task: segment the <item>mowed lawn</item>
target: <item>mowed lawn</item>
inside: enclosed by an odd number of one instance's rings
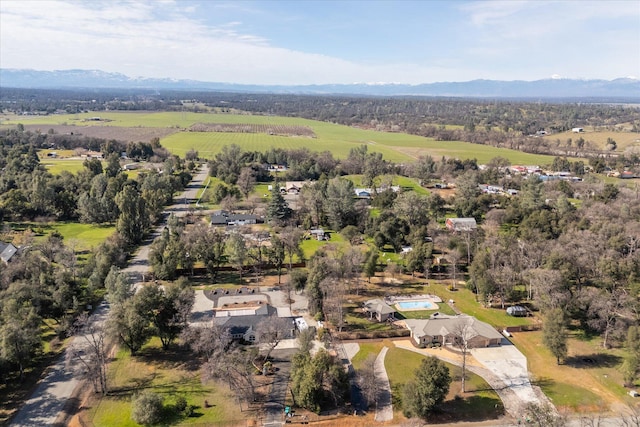
[[[477,375],[467,371],[465,394],[461,393],[461,368],[451,364],[444,363],[449,368],[452,381],[448,395],[440,408],[441,412],[434,413],[433,421],[449,421],[472,420],[476,421],[497,418],[501,413],[501,399],[482,378]],[[393,392],[397,393],[401,392],[403,386],[414,378],[414,373],[420,366],[422,361],[426,356],[415,352],[391,346],[388,351],[385,358],[385,366]]]
[[[187,129],[195,123],[218,123],[284,125],[307,126],[314,131],[316,138],[284,136],[261,134],[198,132],[181,131],[163,138],[160,143],[174,153],[182,156],[191,149],[197,150],[202,157],[211,158],[227,144],[237,144],[247,151],[264,151],[270,148],[308,148],[313,151],[331,151],[336,158],[346,158],[351,148],[366,144],[370,151],[381,152],[386,160],[400,163],[413,161],[420,156],[430,155],[439,159],[443,156],[458,158],[476,158],[479,163],[485,163],[497,156],[508,158],[512,164],[527,164],[544,165],[552,163],[553,157],[523,153],[518,151],[468,143],[459,141],[437,141],[428,138],[400,133],[387,133],[298,118],[239,114],[192,113],[170,112],[92,112],[83,114],[40,116],[16,116],[4,115],[1,127],[14,126],[19,123],[27,124],[58,125],[63,124],[83,126],[136,127]],[[97,116],[110,121],[83,121],[93,116]]]
[[[65,245],[72,248],[77,253],[91,250],[99,245],[115,232],[115,225],[101,225],[65,222],[55,222],[53,223],[10,223],[8,224],[14,232],[22,232],[28,229],[32,230],[35,234],[34,239],[36,244],[44,240],[52,233],[56,231],[62,235]]]

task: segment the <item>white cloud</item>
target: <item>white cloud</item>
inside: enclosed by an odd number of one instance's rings
[[[77,68],[120,72],[131,76],[166,77],[241,83],[279,84],[348,83],[359,81],[393,81],[407,83],[471,80],[477,78],[504,79],[533,79],[550,75],[552,71],[564,76],[575,76],[586,71],[604,73],[608,63],[613,63],[617,50],[610,48],[614,42],[630,54],[616,59],[617,69],[610,76],[597,75],[593,77],[617,78],[616,72],[638,75],[638,41],[617,29],[600,28],[595,36],[578,30],[581,24],[597,17],[613,17],[638,16],[638,11],[629,11],[632,2],[577,2],[497,1],[464,3],[460,9],[468,21],[469,35],[464,44],[451,47],[449,56],[442,56],[428,64],[415,61],[400,63],[389,62],[383,57],[372,63],[361,63],[317,53],[297,51],[280,47],[262,34],[247,30],[254,27],[243,21],[266,14],[249,3],[227,2],[206,3],[209,9],[205,14],[202,4],[177,1],[97,1],[87,2],[56,0],[40,1],[0,0],[0,66],[4,68],[64,69]],[[602,46],[597,63],[589,59],[590,69],[583,68],[591,46]],[[220,16],[233,16],[213,26],[204,20],[205,15],[224,11]],[[357,46],[359,50],[375,46]]]

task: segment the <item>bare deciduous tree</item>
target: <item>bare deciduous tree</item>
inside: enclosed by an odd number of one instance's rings
[[[462,356],[461,388],[461,392],[465,393],[466,375],[466,368],[467,356],[471,348],[471,340],[475,334],[471,325],[471,318],[461,317],[452,329],[453,339],[453,344],[460,352]]]
[[[267,345],[268,349],[264,359],[268,359],[274,348],[285,338],[292,336],[293,324],[291,320],[287,318],[283,318],[275,316],[271,316],[257,325],[256,333],[259,343]]]
[[[325,317],[328,320],[341,332],[344,325],[344,304],[346,293],[346,286],[345,282],[334,277],[328,277],[321,281],[320,286],[323,292],[323,309]]]
[[[92,384],[94,392],[105,395],[108,391],[106,369],[108,360],[106,338],[106,333],[101,325],[92,320],[86,313],[82,313],[78,318],[74,324],[71,333],[77,337],[76,342],[68,348],[66,355],[66,360],[67,366],[71,367],[74,374],[83,379],[89,379]]]
[[[374,368],[376,357],[375,355],[369,355],[358,370],[356,381],[361,393],[362,397],[366,403],[367,407],[370,407],[377,404],[378,388],[374,372]]]
[[[628,295],[624,289],[620,288],[609,290],[605,290],[598,294],[593,296],[587,313],[590,318],[588,322],[590,326],[602,333],[603,339],[603,348],[608,348],[610,336],[620,325],[620,320],[623,315],[623,313]]]

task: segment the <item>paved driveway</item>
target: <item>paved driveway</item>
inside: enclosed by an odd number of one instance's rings
[[[541,394],[535,391],[530,381],[527,366],[527,359],[516,347],[504,338],[502,345],[497,347],[479,348],[471,350],[471,354],[480,364],[494,375],[502,382],[504,387],[510,390],[517,398],[521,409],[529,403],[542,403]],[[498,385],[491,384],[494,388]]]
[[[550,403],[538,387],[534,388],[529,381],[526,358],[518,349],[505,339],[503,346],[478,349],[473,349],[467,360],[467,369],[483,378],[497,393],[502,400],[505,411],[516,419],[522,416],[524,407],[529,403]],[[461,357],[456,353],[442,349],[424,349],[416,348],[409,339],[393,341],[397,347],[437,358],[461,367]]]

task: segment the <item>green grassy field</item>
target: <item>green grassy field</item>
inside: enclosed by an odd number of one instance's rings
[[[83,169],[83,164],[84,160],[76,159],[70,159],[72,160],[65,159],[61,160],[57,159],[48,159],[44,160],[41,160],[41,164],[47,169],[47,171],[54,175],[59,175],[63,171],[67,171],[73,174],[75,174]]]
[[[479,320],[488,323],[497,327],[516,326],[528,325],[532,322],[531,318],[509,316],[506,311],[500,308],[486,308],[477,302],[475,294],[467,289],[460,287],[455,291],[449,291],[448,284],[442,283],[432,282],[426,289],[425,287],[425,292],[434,294],[440,297],[443,301],[454,300],[457,308],[464,313],[475,317]]]
[[[240,145],[243,149],[263,151],[270,148],[308,148],[314,151],[330,151],[338,158],[345,158],[351,148],[366,144],[370,151],[383,153],[384,159],[400,163],[413,161],[422,155],[430,155],[439,158],[443,156],[462,158],[476,158],[480,163],[484,163],[497,156],[507,157],[513,164],[533,164],[544,165],[552,162],[552,156],[535,155],[507,149],[503,149],[457,141],[442,142],[427,138],[400,133],[387,133],[298,118],[237,114],[191,113],[169,112],[94,112],[85,114],[40,116],[2,116],[2,127],[14,126],[19,123],[49,125],[107,126],[113,128],[126,127],[173,128],[178,130],[185,129],[196,123],[216,123],[285,125],[308,126],[315,132],[316,138],[283,136],[259,134],[199,132],[179,131],[162,139],[161,143],[171,151],[182,156],[190,149],[196,149],[202,157],[210,158],[220,151],[222,146],[234,143]],[[82,121],[96,115],[111,121]],[[114,129],[114,139],[118,130]]]
[[[108,379],[110,390],[109,396],[102,399],[82,414],[82,418],[93,425],[102,427],[117,426],[138,426],[131,418],[131,397],[135,391],[144,389],[160,394],[164,398],[166,407],[172,405],[178,396],[185,397],[188,404],[195,406],[194,417],[180,417],[170,413],[161,425],[178,425],[182,426],[195,425],[235,425],[231,420],[241,421],[247,413],[240,412],[226,389],[210,384],[203,384],[196,370],[190,369],[189,355],[182,353],[165,352],[160,348],[158,339],[153,339],[141,352],[140,356],[132,357],[124,350],[120,350],[115,360],[109,366]],[[203,406],[205,400],[211,405],[208,409]]]
[[[99,245],[115,231],[115,226],[111,225],[99,225],[65,222],[57,222],[44,224],[40,223],[8,223],[9,227],[16,232],[21,232],[27,229],[31,229],[35,234],[34,239],[36,244],[44,239],[53,232],[56,231],[63,236],[65,245],[73,247],[76,252],[91,250]]]
[[[464,420],[480,420],[497,418],[501,401],[499,397],[482,378],[468,371],[464,396],[460,396],[461,384],[460,379],[462,370],[458,367],[445,362],[453,379],[449,392],[445,401],[441,406],[442,413],[434,415],[443,420],[448,419],[452,415],[457,421]],[[413,374],[419,367],[425,356],[414,352],[391,346],[388,351],[385,360],[385,367],[393,390],[397,394],[401,389],[402,385],[413,379]]]
[[[621,152],[630,147],[640,147],[640,135],[636,133],[630,132],[607,131],[601,130],[594,130],[590,127],[586,127],[584,132],[580,133],[576,133],[569,131],[545,136],[544,139],[554,141],[559,139],[561,142],[565,142],[569,139],[575,142],[580,138],[593,143],[599,149],[606,149],[608,137],[612,139],[616,142],[617,147],[615,152]]]

